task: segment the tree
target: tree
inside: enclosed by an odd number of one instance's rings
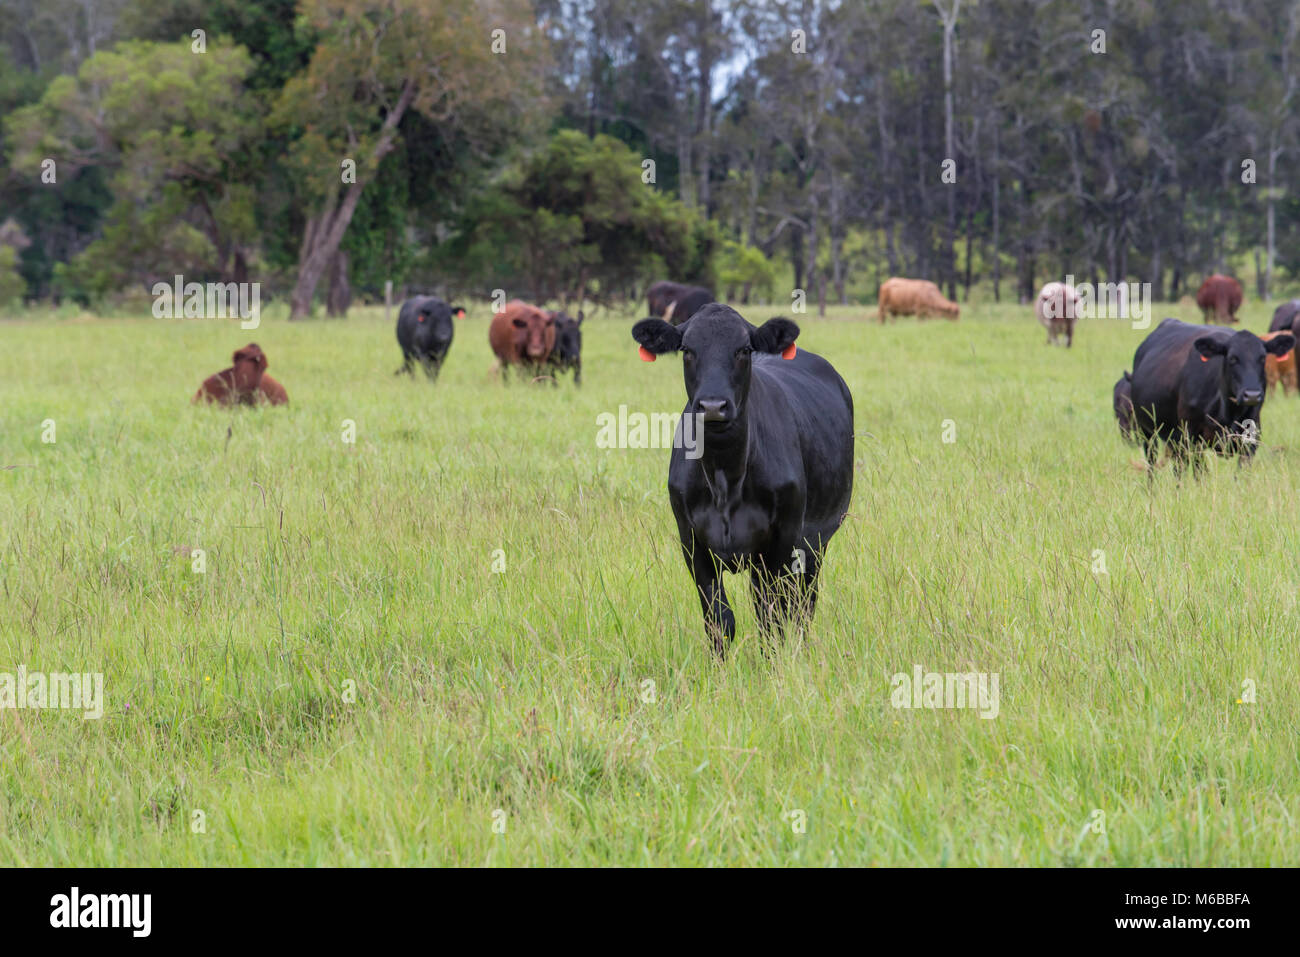
[[[336,256],[364,189],[374,179],[385,156],[393,149],[401,121],[409,109],[435,122],[497,129],[526,115],[537,93],[535,80],[545,56],[544,42],[522,0],[302,0],[301,22],[319,38],[307,70],[287,81],[275,109],[276,121],[297,133],[289,161],[300,177],[311,211],[305,223],[291,303],[291,319],[308,316],[317,286]]]
[[[463,262],[475,263],[477,276],[494,283],[526,283],[534,299],[608,303],[622,297],[629,287],[663,272],[685,281],[712,284],[712,256],[717,236],[701,216],[642,181],[641,157],[613,137],[599,135],[590,140],[577,130],[563,130],[552,137],[545,147],[518,163],[466,211],[462,235],[449,251]]]
[[[262,114],[256,99],[243,86],[253,64],[242,47],[216,44],[203,55],[194,55],[188,42],[168,44],[130,41],[86,59],[75,76],[59,75],[35,104],[14,111],[5,132],[15,170],[35,183],[50,160],[58,182],[74,181],[81,170],[93,167],[110,173],[109,187],[115,201],[107,214],[102,235],[77,256],[72,274],[90,298],[136,283],[145,284],[186,270],[213,274],[226,281],[246,281],[257,238],[248,182],[258,173],[247,152],[261,128]]]

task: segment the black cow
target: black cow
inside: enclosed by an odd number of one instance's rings
[[[1268,332],[1281,331],[1294,331],[1293,327],[1296,320],[1300,315],[1300,299],[1294,299],[1283,303],[1277,307],[1270,323]]]
[[[792,320],[774,317],[756,329],[728,306],[713,303],[680,328],[655,318],[638,321],[631,332],[646,357],[681,351],[687,400],[670,460],[668,489],[684,556],[696,584],[708,633],[720,657],[735,634],[735,618],[725,593],[721,573],[749,568],[760,628],[766,636],[796,615],[812,619],[817,593],[817,577],[824,550],[846,514],[852,491],[854,452],[852,397],[844,381],[824,358],[793,346],[800,329]],[[689,450],[684,435],[693,434],[699,444]]]
[[[654,316],[663,318],[670,321],[675,325],[680,325],[705,306],[715,301],[713,293],[705,287],[684,285],[667,281],[659,281],[647,289],[647,300],[650,313]]]
[[[1266,393],[1265,354],[1281,355],[1293,347],[1295,339],[1284,332],[1265,344],[1254,333],[1192,325],[1170,318],[1163,321],[1139,346],[1134,357],[1131,391],[1136,423],[1144,441],[1149,476],[1154,472],[1158,442],[1164,440],[1171,453],[1177,474],[1191,457],[1197,470],[1203,465],[1199,451],[1208,445],[1221,455],[1239,454],[1239,463],[1251,459],[1260,436],[1260,416]]]
[[[1136,444],[1137,440],[1132,401],[1132,375],[1126,370],[1115,384],[1113,392],[1113,407],[1122,437],[1125,441]]]
[[[403,364],[394,374],[412,373],[414,362],[419,362],[430,380],[436,380],[442,364],[451,346],[454,333],[453,313],[464,313],[462,307],[452,307],[439,298],[431,296],[418,296],[404,302],[399,311],[396,328],[396,336],[403,355]]]
[[[556,376],[568,369],[574,370],[574,385],[581,385],[581,350],[582,342],[581,325],[583,321],[583,314],[580,310],[576,320],[562,311],[550,312],[555,324],[556,333],[554,347],[548,358],[548,363],[554,370]]]

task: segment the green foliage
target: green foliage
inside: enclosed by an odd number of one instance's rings
[[[734,289],[738,287],[746,287],[765,299],[770,299],[776,278],[776,267],[758,248],[732,240],[725,240],[722,245],[717,271],[718,282],[725,289]]]
[[[24,292],[25,284],[17,269],[17,250],[7,245],[0,245],[0,307],[11,306]]]
[[[84,62],[77,75],[56,77],[37,103],[15,111],[6,124],[6,137],[13,149],[13,168],[34,181],[45,158],[54,159],[59,178],[75,177],[84,167],[112,170],[109,186],[115,201],[105,217],[102,235],[71,260],[62,278],[77,297],[95,298],[132,284],[141,285],[178,273],[236,279],[254,257],[258,236],[252,183],[259,173],[248,152],[261,128],[261,108],[244,84],[253,64],[243,48],[215,44],[206,54],[195,55],[187,42],[170,44],[130,41]]]
[[[520,160],[466,209],[459,239],[447,246],[447,255],[469,266],[482,288],[523,286],[539,301],[585,295],[603,303],[622,297],[634,285],[666,274],[687,281],[712,281],[712,258],[718,239],[716,228],[674,199],[642,181],[642,158],[614,138],[600,134],[590,139],[576,130],[561,130],[538,151]]]

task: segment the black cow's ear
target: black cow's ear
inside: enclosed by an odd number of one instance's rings
[[[1281,356],[1292,349],[1295,344],[1295,338],[1289,334],[1281,334],[1276,336],[1264,343],[1266,352],[1276,356]]]
[[[1225,355],[1227,351],[1227,344],[1216,338],[1211,336],[1203,336],[1194,341],[1194,346],[1201,355],[1207,359],[1212,357]]]
[[[632,337],[648,352],[654,355],[658,355],[681,350],[681,334],[680,329],[661,319],[655,318],[647,318],[637,322],[632,329]]]
[[[794,343],[801,330],[793,321],[783,317],[776,317],[770,319],[751,333],[751,345],[755,351],[773,354],[784,352]]]

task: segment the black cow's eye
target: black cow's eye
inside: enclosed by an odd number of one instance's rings
[[[683,349],[682,352],[685,360],[693,361],[695,358],[695,353],[691,350],[687,349]]]
[[[743,347],[737,350],[736,357],[740,359],[748,358],[752,353],[752,348],[748,347]]]

